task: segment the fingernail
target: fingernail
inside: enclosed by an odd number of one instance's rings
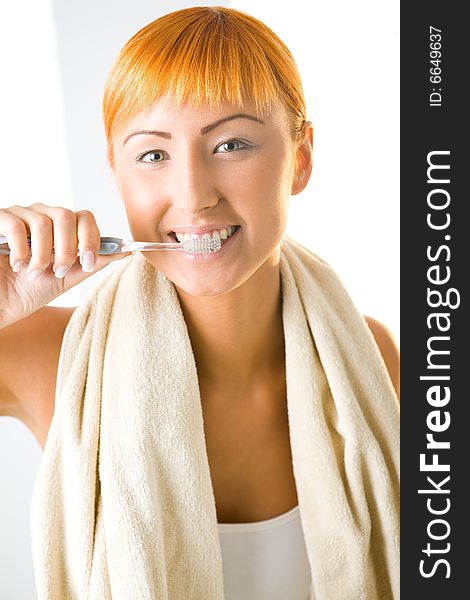
[[[94,268],[94,254],[92,251],[86,250],[83,256],[82,263],[82,271],[89,272],[93,272]]]
[[[37,269],[32,271],[27,274],[27,279],[30,281],[34,281],[38,278],[42,271],[39,269]]]
[[[70,268],[71,267],[64,266],[60,266],[56,268],[55,273],[55,277],[58,278],[63,278]]]
[[[20,261],[16,261],[12,267],[12,269],[14,272],[18,272],[23,268],[26,263],[25,259]]]

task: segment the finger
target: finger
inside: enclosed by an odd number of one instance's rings
[[[65,274],[76,261],[78,244],[77,235],[77,221],[76,214],[67,208],[35,204],[35,208],[51,220],[53,227],[53,264],[52,268],[57,278],[62,278]]]
[[[50,265],[53,245],[53,224],[50,218],[31,205],[31,207],[15,206],[8,208],[8,210],[23,221],[29,233],[31,240],[31,256],[27,272],[28,276],[34,272],[37,277]],[[47,208],[43,205],[36,205],[42,207]]]
[[[28,232],[24,222],[10,210],[18,207],[14,206],[6,209],[0,209],[0,235],[5,236],[7,240],[10,251],[9,258],[10,265],[12,268],[17,264],[15,271],[19,270],[22,264],[28,260],[30,251],[27,238]]]
[[[77,225],[78,243],[80,255],[80,262],[82,265],[82,270],[86,272],[93,272],[96,261],[96,257],[100,248],[100,232],[93,214],[88,210],[81,210],[75,213],[77,220]]]

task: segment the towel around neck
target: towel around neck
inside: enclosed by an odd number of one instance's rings
[[[38,600],[224,600],[222,563],[214,496],[207,455],[197,371],[187,328],[173,283],[147,261],[140,252],[122,260],[75,311],[66,328],[61,349],[56,388],[55,409],[34,488],[30,511],[32,546]],[[283,323],[285,339],[288,419],[295,482],[316,600],[386,600],[399,598],[399,405],[388,372],[364,317],[360,315],[332,267],[289,237],[283,236],[280,263]]]

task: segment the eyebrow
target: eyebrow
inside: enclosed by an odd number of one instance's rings
[[[264,121],[254,116],[244,113],[238,113],[220,119],[211,124],[204,127],[200,130],[201,135],[205,134],[222,124],[228,121],[240,118],[245,118],[256,122],[260,124],[265,125]],[[172,137],[171,133],[155,130],[139,130],[128,135],[123,142],[123,147],[131,137],[138,135],[153,135],[169,139],[173,138]]]

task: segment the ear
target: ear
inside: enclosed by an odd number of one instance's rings
[[[303,140],[298,145],[296,151],[294,173],[292,183],[291,194],[295,195],[301,192],[306,186],[310,178],[312,170],[313,137],[313,124],[309,121],[305,121],[305,132]]]

